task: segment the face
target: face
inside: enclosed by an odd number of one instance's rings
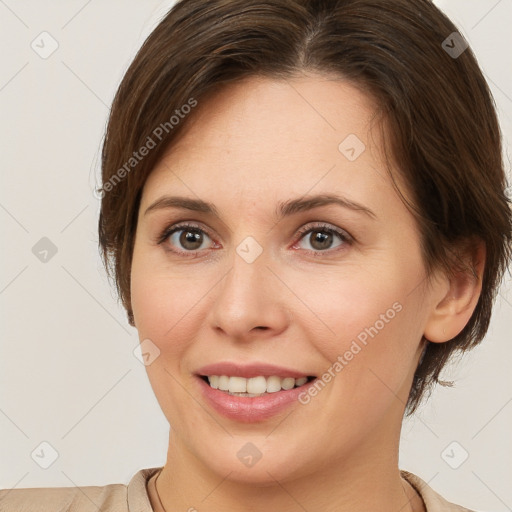
[[[394,191],[383,160],[381,135],[372,122],[377,105],[350,83],[315,75],[307,75],[286,82],[253,77],[225,88],[196,107],[193,121],[148,177],[141,200],[132,264],[131,293],[135,324],[141,339],[161,351],[146,370],[160,405],[171,426],[170,452],[229,478],[262,483],[287,479],[339,468],[348,461],[353,465],[392,455],[396,449],[403,412],[421,349],[420,342],[433,301],[426,286],[418,231],[413,218]],[[262,396],[236,396],[234,391],[245,392]]]

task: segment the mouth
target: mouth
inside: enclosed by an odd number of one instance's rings
[[[276,375],[265,376],[261,375],[248,378],[234,375],[199,375],[200,378],[213,389],[220,391],[232,396],[236,396],[254,398],[268,395],[306,386],[317,377],[313,376],[283,377]]]
[[[263,422],[281,413],[300,402],[301,395],[307,392],[307,388],[313,385],[318,380],[316,376],[290,368],[262,362],[241,363],[232,361],[225,361],[207,365],[196,370],[195,375],[199,390],[206,404],[218,413],[236,422],[251,423]]]

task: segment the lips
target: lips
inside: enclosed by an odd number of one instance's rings
[[[298,397],[317,378],[301,371],[269,364],[257,363],[248,365],[244,365],[228,362],[222,362],[205,366],[199,369],[196,374],[199,387],[205,402],[218,413],[232,420],[246,423],[264,421],[274,416],[298,402]],[[280,389],[271,387],[269,391],[263,389],[263,382],[271,383],[281,382]],[[249,388],[245,391],[232,391],[245,382]],[[235,387],[229,388],[235,382]]]
[[[277,376],[284,378],[292,378],[297,379],[310,376],[311,374],[304,373],[297,370],[287,368],[270,364],[260,363],[255,363],[247,365],[242,365],[230,362],[222,362],[204,366],[197,370],[196,374],[203,376],[220,375],[235,376],[247,378],[262,376],[266,377]]]

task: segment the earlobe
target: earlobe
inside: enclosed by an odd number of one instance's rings
[[[465,268],[460,268],[460,264],[455,268],[450,275],[446,275],[442,278],[432,287],[433,299],[432,310],[425,326],[424,337],[428,340],[435,343],[442,343],[450,340],[457,336],[464,328],[470,319],[476,307],[481,293],[486,251],[484,241],[473,241],[460,256]]]

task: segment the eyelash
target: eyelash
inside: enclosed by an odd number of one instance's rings
[[[297,240],[293,245],[297,244],[301,240],[308,234],[315,231],[338,235],[343,244],[334,249],[328,249],[324,251],[319,251],[305,250],[314,256],[322,256],[326,254],[343,250],[343,246],[347,244],[352,245],[356,240],[345,231],[338,228],[335,228],[328,224],[322,223],[317,223],[313,225],[309,224],[299,229],[296,235]],[[190,223],[180,223],[165,228],[157,238],[156,242],[161,246],[173,234],[178,231],[184,231],[189,230],[193,232],[198,232],[206,234],[209,238],[213,239],[209,232],[198,225]],[[196,257],[200,250],[194,251],[185,251],[173,249],[165,249],[186,257]]]

